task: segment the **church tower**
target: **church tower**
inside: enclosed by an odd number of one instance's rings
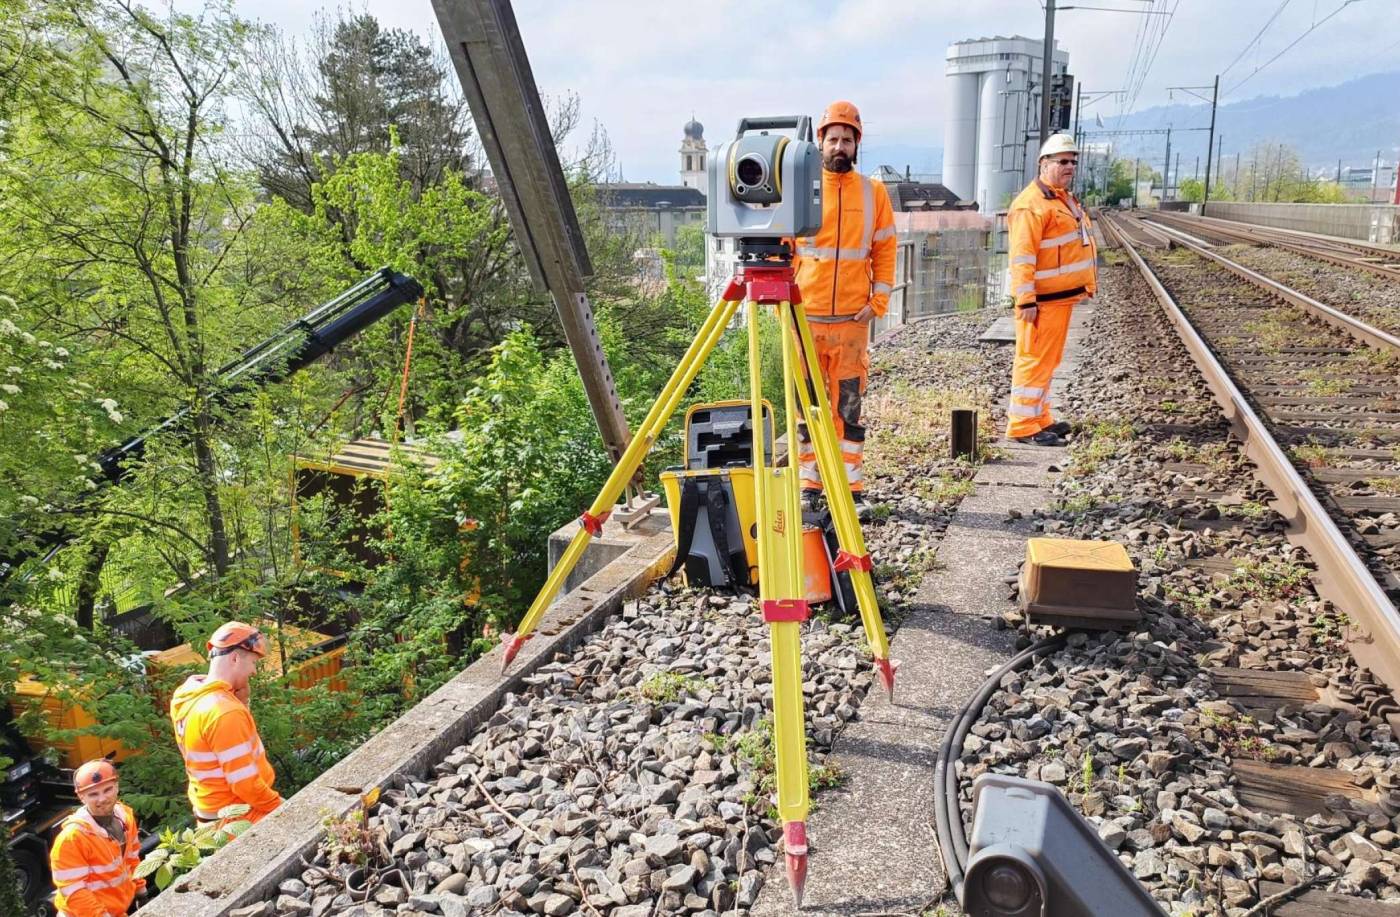
[[[681,159],[681,167],[680,172],[682,185],[696,189],[703,194],[707,191],[706,179],[707,149],[703,136],[703,125],[693,118],[683,127],[684,135],[680,149]]]

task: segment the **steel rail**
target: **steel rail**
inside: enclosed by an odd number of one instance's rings
[[[1205,248],[1185,234],[1165,224],[1149,222],[1158,232],[1166,234],[1178,244],[1201,256],[1214,262],[1239,277],[1338,328],[1365,344],[1379,349],[1400,352],[1400,339],[1341,311],[1325,304],[1215,252]]]
[[[1348,646],[1358,661],[1369,668],[1393,691],[1400,690],[1400,613],[1355,551],[1210,348],[1154,272],[1111,219],[1102,221],[1132,260],[1188,350],[1255,467],[1257,477],[1274,493],[1273,507],[1290,524],[1286,534],[1292,542],[1305,548],[1318,566],[1313,579],[1320,593],[1344,611],[1352,623],[1347,626]]]
[[[1400,263],[1400,252],[1363,248],[1360,244],[1352,246],[1320,239],[1314,242],[1293,241],[1279,236],[1268,230],[1258,230],[1251,224],[1248,229],[1220,226],[1221,221],[1217,220],[1203,227],[1207,233],[1212,232],[1244,242],[1268,245],[1307,257],[1321,260],[1344,267],[1360,268],[1390,279],[1400,280],[1400,268],[1392,267],[1387,264],[1378,264],[1364,259],[1383,255]],[[1163,226],[1180,219],[1177,215],[1166,216],[1158,214],[1148,221]],[[1350,248],[1361,254],[1348,254],[1341,252],[1342,248]],[[1193,217],[1192,220],[1206,220],[1215,218]]]
[[[1234,228],[1257,233],[1262,236],[1272,236],[1304,244],[1326,245],[1334,248],[1351,250],[1365,255],[1400,259],[1400,249],[1372,243],[1306,231],[1226,219],[1198,214],[1187,215],[1177,212],[1173,216],[1190,221],[1198,221],[1204,224]]]

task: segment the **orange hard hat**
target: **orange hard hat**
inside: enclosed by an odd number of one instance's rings
[[[104,758],[100,758],[86,762],[76,769],[73,776],[74,789],[79,792],[118,780],[117,772],[113,764]]]
[[[244,649],[261,657],[266,654],[267,649],[266,640],[256,627],[242,622],[230,621],[218,628],[209,640],[206,647],[211,658],[230,653],[236,649]]]
[[[853,103],[843,100],[838,100],[830,104],[824,109],[817,126],[817,136],[820,140],[826,128],[833,124],[844,124],[852,128],[855,132],[857,141],[861,139],[863,131],[860,113]]]

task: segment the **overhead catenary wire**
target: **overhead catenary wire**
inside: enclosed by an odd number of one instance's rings
[[[1230,71],[1244,56],[1249,50],[1257,44],[1267,30],[1289,4],[1292,0],[1283,0],[1279,6],[1254,36],[1241,50],[1226,68],[1219,73],[1222,77]]]
[[[1319,27],[1359,0],[1343,0],[1342,4],[1320,20],[1315,21],[1309,28],[1266,62],[1253,70],[1248,75],[1225,91],[1222,95],[1229,95],[1238,89],[1260,72],[1275,62]]]

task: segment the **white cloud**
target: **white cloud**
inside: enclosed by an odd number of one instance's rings
[[[817,112],[831,98],[849,98],[862,108],[871,144],[941,147],[945,99],[944,62],[947,45],[960,39],[994,34],[1040,36],[1044,17],[1037,0],[803,0],[776,5],[743,0],[515,0],[515,10],[537,82],[543,94],[578,93],[585,119],[599,121],[608,131],[628,179],[675,182],[682,125],[694,111],[712,145],[727,135],[743,114]],[[1388,2],[1357,3],[1322,26],[1245,85],[1233,100],[1264,94],[1287,94],[1397,67],[1400,4]],[[1155,9],[1177,9],[1136,103],[1139,109],[1166,101],[1166,86],[1206,84],[1236,56],[1278,5],[1276,0],[1238,0],[1229,4],[1191,0],[1155,0]],[[1086,90],[1119,88],[1127,78],[1143,16],[1067,9],[1056,19],[1059,47],[1069,50],[1071,70]],[[1222,89],[1233,85],[1340,4],[1341,0],[1290,4],[1254,48],[1226,75]],[[430,0],[357,0],[350,9],[369,11],[387,26],[409,28],[440,42]],[[287,0],[234,0],[238,14],[303,34],[324,4]],[[1137,0],[1095,0],[1084,5],[1137,7]],[[178,9],[198,10],[203,0],[175,0]],[[1113,103],[1104,101],[1095,109],[1113,115]]]

